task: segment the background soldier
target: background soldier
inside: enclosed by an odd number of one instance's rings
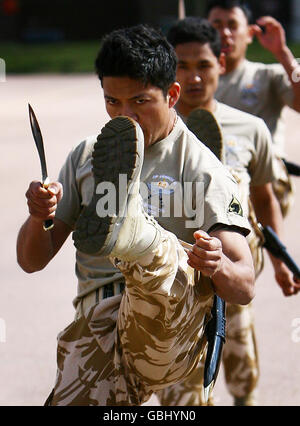
[[[292,204],[294,198],[292,181],[282,160],[286,156],[285,151],[284,133],[285,129],[282,115],[283,107],[288,106],[299,112],[300,108],[300,82],[293,77],[298,68],[298,64],[289,48],[287,47],[284,29],[278,21],[269,16],[259,18],[255,24],[251,25],[252,13],[242,0],[213,0],[208,2],[206,13],[207,18],[210,22],[220,33],[222,46],[222,51],[225,55],[226,63],[226,69],[224,74],[220,76],[218,88],[215,95],[216,99],[231,106],[261,117],[266,123],[271,133],[280,172],[279,178],[273,182],[273,189],[280,203],[283,216],[287,214]],[[255,36],[263,47],[271,52],[277,60],[278,64],[267,64],[252,62],[246,59],[247,48],[252,41]],[[293,295],[295,290],[291,287],[283,290],[286,296]],[[281,272],[275,268],[276,281],[281,281]],[[242,395],[246,400],[252,401],[252,393]],[[253,341],[252,347],[255,347],[254,325],[252,325]],[[236,385],[228,383],[230,389],[233,393]],[[251,375],[247,376],[251,382]],[[259,365],[257,359],[255,365]],[[239,322],[243,323],[242,317]]]
[[[271,136],[263,120],[218,102],[213,98],[218,85],[219,75],[225,72],[225,58],[221,51],[221,45],[218,33],[207,21],[195,18],[187,18],[175,24],[169,31],[168,39],[174,47],[178,58],[177,79],[181,86],[181,94],[175,109],[196,134],[212,133],[214,129],[210,127],[198,108],[202,108],[214,114],[220,126],[225,150],[224,162],[239,184],[243,210],[248,214],[253,228],[248,240],[253,257],[257,277],[262,268],[262,241],[252,206],[249,200],[250,195],[258,220],[264,225],[271,225],[280,236],[282,232],[282,218],[279,204],[273,192],[271,182],[278,177],[277,162],[273,152]],[[224,362],[226,377],[236,404],[246,403],[253,404],[253,400],[241,401],[245,394],[249,395],[255,386],[258,376],[258,366],[256,362],[256,348],[253,330],[251,308],[227,304],[227,342],[224,349]],[[198,371],[185,381],[161,392],[160,398],[163,405],[203,405],[200,378],[202,373]],[[299,290],[291,273],[281,261],[272,257],[275,272],[281,269],[281,275],[276,275],[278,283],[286,293],[295,293]],[[212,143],[216,144],[214,138],[210,137]]]

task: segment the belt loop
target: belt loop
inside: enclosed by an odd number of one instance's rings
[[[124,282],[120,282],[119,285],[119,292],[121,295],[124,290],[125,288],[125,283]]]
[[[113,294],[114,296],[118,294],[118,283],[114,282],[112,284],[113,290]]]
[[[108,283],[110,284],[106,284],[103,289],[103,297],[104,299],[110,297],[114,296],[114,290],[113,283]]]
[[[100,295],[100,300],[103,300],[104,298],[104,287],[102,287],[98,290],[100,290],[100,294],[99,297]]]

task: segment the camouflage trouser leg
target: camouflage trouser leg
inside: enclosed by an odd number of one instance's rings
[[[232,396],[239,398],[243,398],[250,394],[256,387],[259,375],[259,371],[258,358],[254,328],[252,308],[251,304],[244,306],[227,304],[226,308],[227,328],[227,334],[223,352],[223,363],[227,387]]]
[[[233,305],[226,303],[227,330],[226,335],[226,342],[224,346],[222,359],[225,373],[226,385],[231,395],[237,398],[245,398],[255,389],[259,374],[258,360],[251,305],[242,306],[238,305]],[[162,406],[198,406],[213,405],[213,397],[206,403],[203,396],[203,390],[204,364],[204,360],[199,362],[198,366],[188,378],[181,382],[168,387],[158,392],[157,396]]]
[[[245,398],[253,392],[256,387],[259,376],[259,363],[256,343],[254,322],[252,308],[251,304],[244,306],[226,303],[226,319],[227,323],[226,332],[226,340],[223,351],[223,358],[222,358],[224,369],[227,388],[232,396],[236,398]],[[255,213],[252,205],[249,199],[249,221],[252,226],[252,230],[247,239],[251,252],[253,260],[256,278],[257,278],[263,269],[264,261],[262,249],[263,239],[261,232],[258,228]]]
[[[255,387],[257,383],[259,374],[258,362],[252,313],[251,306],[232,305],[228,303],[226,305],[226,319],[227,323],[226,332],[226,342],[224,346],[223,361],[227,386],[231,394],[235,397],[246,397]],[[173,385],[157,393],[157,396],[161,404],[165,406],[198,406],[213,405],[213,399],[212,395],[206,404],[203,393],[204,362],[200,361],[197,367],[191,375],[182,382]],[[263,267],[262,241],[259,236],[259,230],[257,227],[253,208],[249,203],[249,219],[253,226],[253,229],[247,239],[252,255],[257,278]]]
[[[281,159],[277,157],[277,161],[278,167],[280,171],[280,178],[273,182],[273,190],[280,204],[281,211],[284,218],[288,213],[293,204],[295,196],[294,191],[294,186],[289,175],[285,165]]]
[[[156,393],[157,397],[159,401],[162,406],[200,406],[213,405],[211,398],[207,404],[204,399],[203,389],[204,367],[204,360],[202,359],[198,364],[197,368],[183,381],[170,386]]]
[[[174,235],[166,232],[160,244],[152,254],[144,257],[135,262],[125,263],[114,258],[114,262],[124,275],[126,281],[125,294],[102,300],[97,304],[83,310],[82,315],[60,334],[58,340],[58,368],[57,379],[50,405],[139,405],[148,400],[152,392],[184,379],[197,365],[205,346],[206,340],[203,336],[205,317],[210,311],[213,301],[213,293],[210,280],[200,276],[200,280],[195,283],[194,270],[187,265],[187,255]]]

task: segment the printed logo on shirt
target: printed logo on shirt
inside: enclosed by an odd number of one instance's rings
[[[235,168],[245,168],[245,164],[247,164],[248,157],[247,153],[249,152],[249,139],[239,135],[240,136],[229,134],[224,134],[223,137],[224,141],[226,161],[226,165]],[[247,158],[245,161],[245,154]]]
[[[204,182],[178,182],[172,177],[165,175],[156,175],[151,176],[148,183],[140,182],[140,191],[143,201],[144,208],[148,213],[156,218],[162,217],[167,218],[179,218],[186,217],[185,228],[200,228],[204,222],[204,199],[205,189]]]
[[[251,107],[257,104],[258,104],[259,100],[259,89],[258,85],[254,83],[255,84],[249,84],[242,89],[241,92],[241,102],[245,105],[249,107]]]
[[[174,193],[175,187],[177,183],[174,178],[166,175],[153,175],[151,183],[147,183],[148,193],[148,201],[147,205],[148,213],[156,217],[164,214],[164,200],[166,196],[168,197]]]
[[[143,201],[145,210],[151,215],[155,217],[176,218],[186,218],[185,225],[186,228],[195,228],[200,229],[204,222],[204,207],[205,189],[204,182],[179,182],[172,178],[167,179],[167,176],[152,176],[157,179],[148,183],[140,182],[140,195]],[[112,182],[106,181],[101,181],[97,186],[95,192],[100,196],[96,204],[96,211],[98,216],[102,218],[107,217],[112,217],[116,215],[123,215],[120,217],[126,217],[127,213],[127,207],[122,212],[117,207],[117,201],[120,207],[124,202],[124,198],[127,194],[128,190],[130,195],[129,185],[126,174],[119,174],[118,190]],[[136,209],[136,214],[140,214],[139,209]],[[132,216],[135,212],[130,212]]]
[[[153,194],[157,194],[162,192],[166,194],[170,194],[174,192],[174,188],[173,186],[175,182],[176,182],[174,178],[166,175],[153,175],[151,185],[151,189]],[[147,185],[150,190],[150,184],[147,184]]]
[[[229,213],[234,213],[238,215],[243,216],[243,212],[242,207],[239,201],[233,196],[233,197],[230,203],[228,210]]]

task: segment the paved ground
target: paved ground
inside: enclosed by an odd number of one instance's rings
[[[25,274],[16,264],[15,245],[18,230],[27,215],[24,193],[30,180],[41,178],[39,164],[29,124],[27,102],[31,103],[38,117],[44,138],[50,176],[55,179],[64,158],[72,146],[83,140],[85,136],[97,133],[108,119],[104,109],[100,85],[95,76],[42,76],[8,77],[6,83],[0,83],[1,96],[0,117],[1,131],[0,184],[2,218],[1,223],[1,251],[0,266],[2,273],[0,291],[0,405],[42,405],[53,385],[55,376],[56,334],[71,321],[73,316],[72,300],[76,293],[76,283],[74,275],[74,251],[70,239],[60,253],[44,271],[31,275]],[[300,297],[284,298],[274,281],[268,260],[265,270],[257,284],[257,295],[254,302],[261,367],[261,375],[259,386],[261,405],[300,405]],[[286,221],[285,242],[294,258],[300,263],[299,224],[300,197]],[[300,125],[299,116],[293,112],[286,110],[288,153],[290,158],[300,163],[299,135]],[[222,370],[215,389],[215,405],[231,405],[231,399],[224,385]],[[300,195],[300,180],[295,177],[294,182]],[[148,404],[158,404],[153,397]]]

